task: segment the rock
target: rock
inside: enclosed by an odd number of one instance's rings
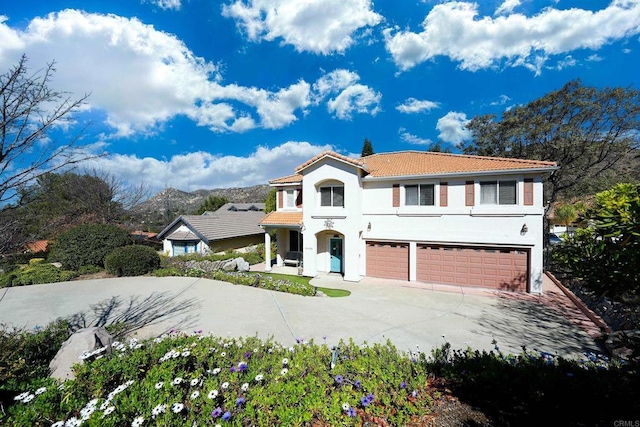
[[[74,364],[82,362],[86,356],[90,354],[99,355],[97,354],[111,353],[111,346],[113,338],[104,327],[91,327],[78,330],[64,342],[49,366],[51,372],[50,376],[60,380],[73,379],[74,375],[71,368]]]
[[[222,269],[225,271],[235,271],[237,267],[236,259],[231,259],[222,266]]]
[[[242,258],[243,257],[239,257],[235,259],[237,268],[237,271],[241,272],[245,272],[249,271],[250,267],[249,263]]]
[[[605,346],[613,358],[622,359],[628,361],[636,361],[640,360],[640,330],[623,330],[619,331],[615,331],[608,336],[605,342]]]

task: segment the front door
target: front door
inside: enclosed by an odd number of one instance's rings
[[[342,243],[343,243],[342,239],[334,238],[330,238],[330,272],[335,272],[342,273],[342,260],[343,256]]]

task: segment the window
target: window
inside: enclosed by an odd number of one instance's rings
[[[288,189],[290,190],[286,190],[286,194],[285,207],[290,208],[295,207],[295,197],[294,199],[295,194],[293,193],[295,193],[293,189]]]
[[[489,204],[512,205],[517,203],[516,190],[516,181],[489,181],[480,183],[481,194],[480,201],[481,204]]]
[[[322,206],[344,207],[344,186],[326,186],[320,188],[321,207]]]
[[[289,250],[292,251],[297,251],[302,252],[302,235],[299,231],[295,230],[289,230]]]
[[[418,185],[405,185],[405,204],[412,206],[434,206],[434,184],[420,184]]]

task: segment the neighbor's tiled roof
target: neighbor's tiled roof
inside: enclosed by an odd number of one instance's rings
[[[433,152],[404,151],[399,152],[375,154],[362,159],[369,176],[376,177],[385,177],[442,174],[473,172],[537,169],[545,168],[552,169],[556,166],[556,162],[551,162],[465,155]]]
[[[40,240],[36,241],[30,242],[26,244],[26,249],[33,253],[38,253],[47,251],[48,247],[48,241],[46,240]]]
[[[161,239],[166,238],[180,240],[189,239],[178,234],[174,231],[183,223],[192,231],[193,236],[199,235],[204,237],[207,242],[245,236],[249,236],[259,234],[263,234],[264,230],[258,226],[260,221],[265,215],[263,211],[237,211],[220,209],[214,212],[210,212],[206,215],[185,215],[181,216],[174,221],[157,236]]]
[[[301,183],[303,178],[301,174],[292,174],[294,175],[290,175],[283,177],[275,179],[269,181],[270,184],[286,184]]]
[[[296,168],[295,171],[299,172],[303,169],[311,165],[322,158],[326,156],[332,157],[337,159],[351,164],[358,167],[363,167],[364,165],[363,159],[358,159],[352,158],[327,150],[317,155],[301,165]]]
[[[183,231],[177,230],[167,236],[167,239],[172,240],[182,241],[186,241],[201,240],[199,239],[201,238],[191,231]]]
[[[283,212],[273,211],[265,216],[260,222],[260,225],[301,225],[303,221],[303,212]]]

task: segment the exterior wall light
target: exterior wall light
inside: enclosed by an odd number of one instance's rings
[[[523,235],[527,233],[528,232],[528,228],[525,222],[522,227],[520,231],[521,235]]]
[[[367,226],[367,231],[370,232],[372,227],[371,224],[371,222],[369,222]]]

